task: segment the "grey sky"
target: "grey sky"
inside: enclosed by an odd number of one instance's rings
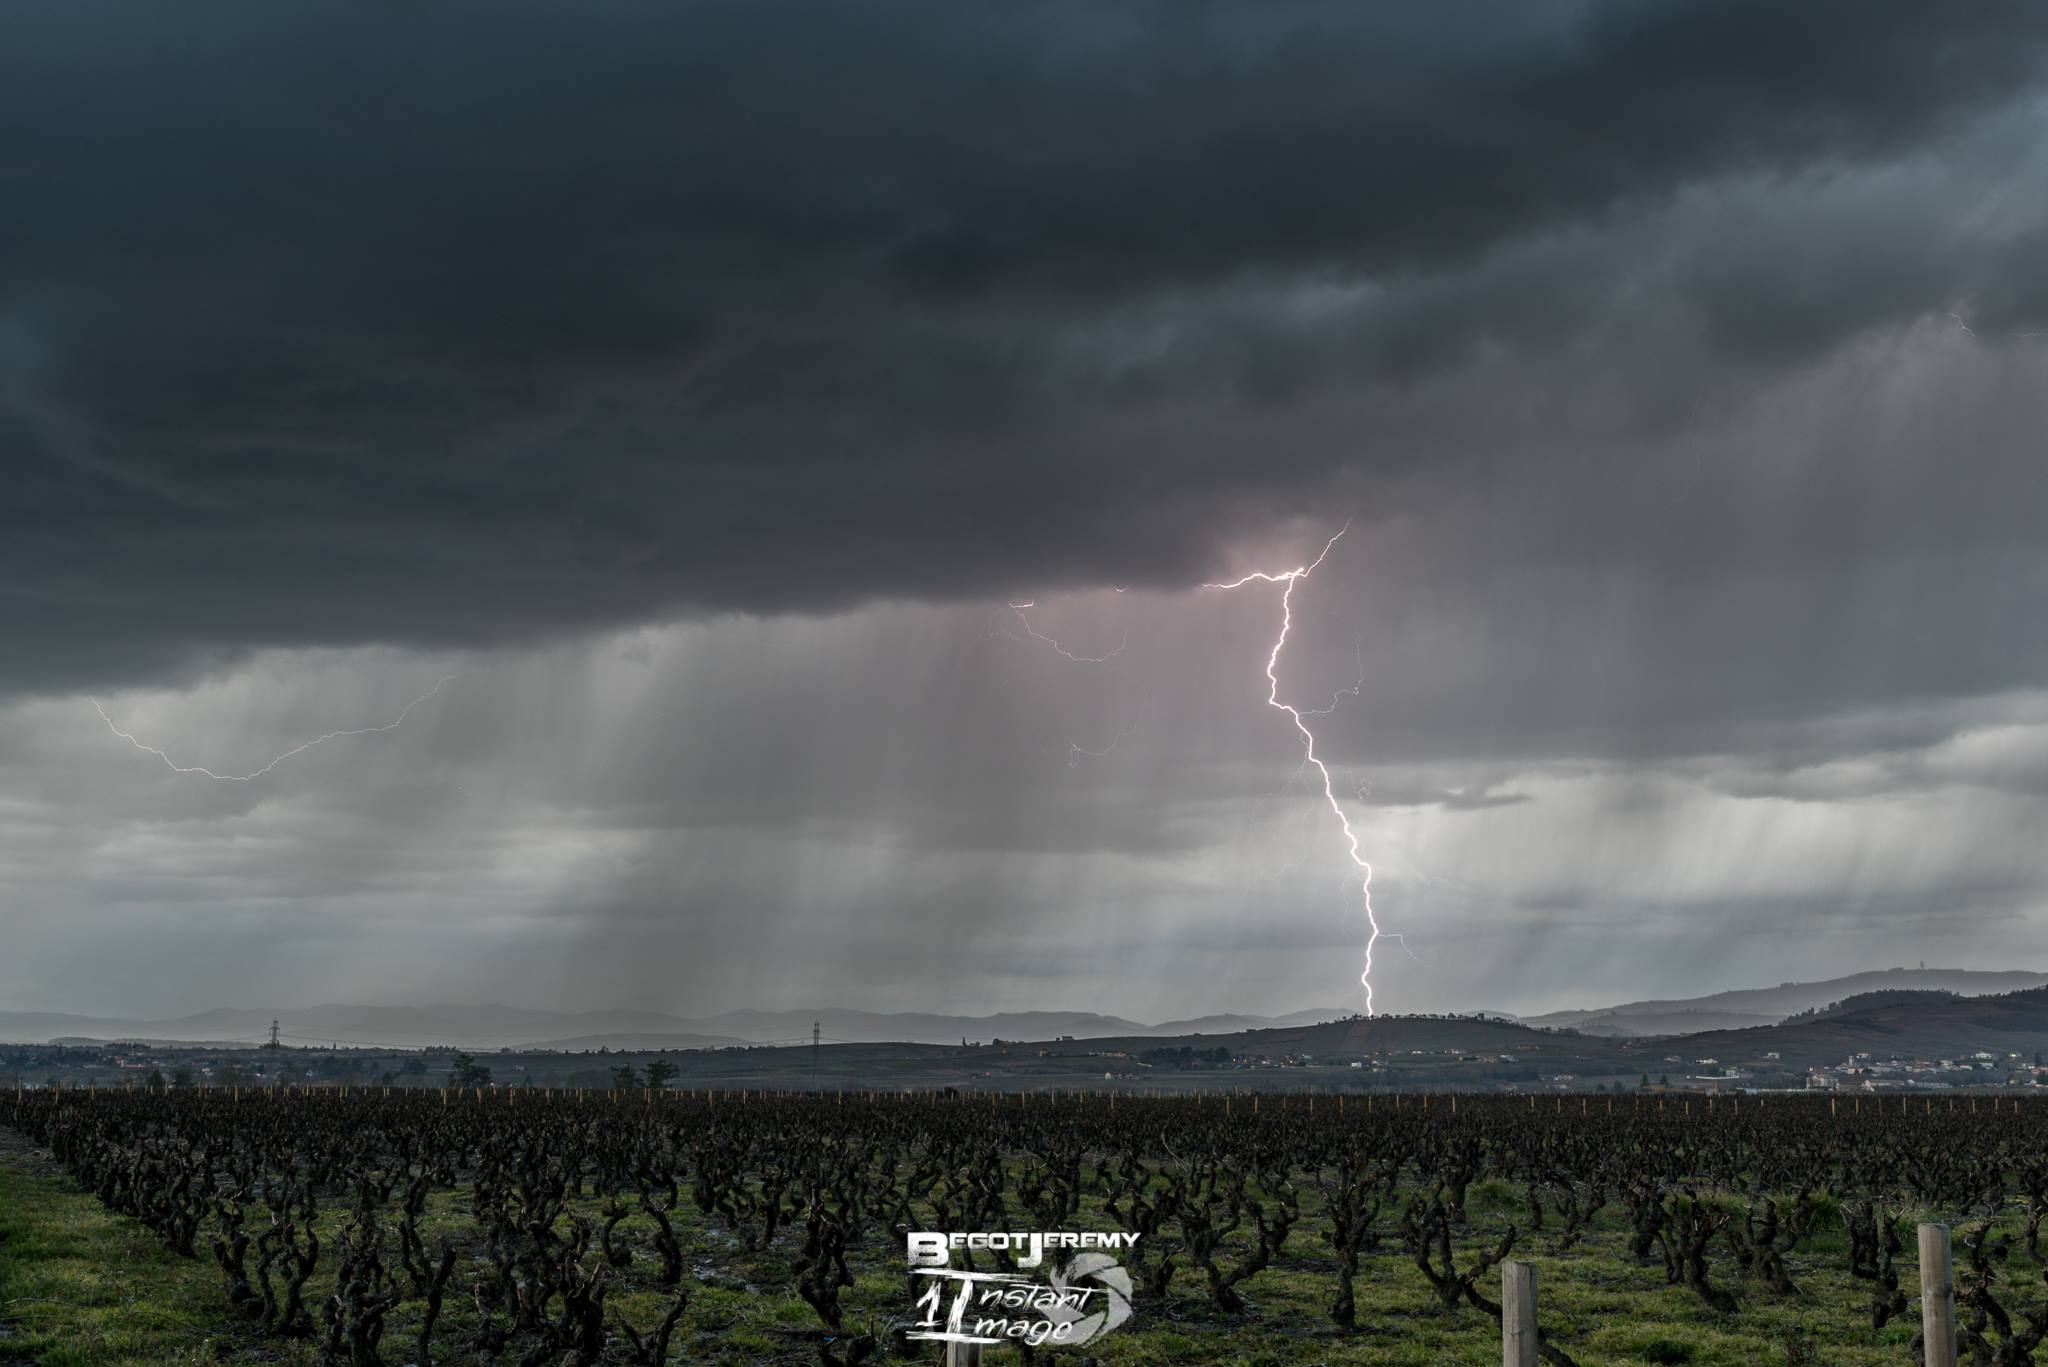
[[[1913,960],[2036,966],[2047,922],[2048,672],[2044,365],[2048,367],[2048,13],[2029,5],[1520,4],[1454,9],[1128,2],[1110,5],[679,5],[14,9],[0,66],[0,865],[0,1005],[155,1012],[264,1001],[516,998],[550,1006],[1096,1007],[1135,1017],[1353,1002],[1360,913],[1332,827],[1300,782],[1290,728],[1262,704],[1278,589],[1201,593],[1201,581],[1298,564],[1349,518],[1352,530],[1299,593],[1283,688],[1307,706],[1361,683],[1318,728],[1377,868],[1377,906],[1423,962],[1383,949],[1380,1006],[1527,1008],[1715,988]],[[332,741],[245,785],[178,775],[108,733],[85,698],[181,762],[241,772],[322,731],[381,724],[446,673],[459,677],[396,732]],[[1114,661],[1079,665],[1019,634],[1003,601],[1026,596],[1040,628]]]

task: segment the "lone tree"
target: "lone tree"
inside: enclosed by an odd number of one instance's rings
[[[454,1055],[449,1078],[450,1085],[458,1088],[489,1086],[492,1080],[490,1068],[477,1063],[473,1055],[459,1051]]]
[[[651,1088],[658,1089],[666,1088],[671,1080],[679,1074],[679,1067],[664,1058],[650,1062],[646,1067],[645,1072],[646,1085]]]

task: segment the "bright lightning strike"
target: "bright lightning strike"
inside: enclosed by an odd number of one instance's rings
[[[1315,737],[1305,718],[1331,715],[1346,697],[1356,699],[1363,689],[1362,642],[1358,648],[1359,674],[1353,685],[1337,690],[1328,706],[1302,709],[1278,699],[1277,667],[1292,628],[1291,599],[1296,584],[1317,569],[1349,528],[1348,521],[1309,563],[1281,573],[1253,572],[1233,581],[1202,584],[1205,589],[1232,590],[1257,582],[1283,584],[1281,629],[1269,654],[1265,672],[1269,683],[1267,705],[1286,713],[1303,739],[1303,773],[1312,766],[1321,779],[1324,798],[1343,832],[1351,861],[1360,870],[1363,901],[1369,928],[1361,984],[1365,990],[1367,1016],[1375,1015],[1371,980],[1374,950],[1382,935],[1371,900],[1372,866],[1363,856],[1358,836],[1334,790],[1334,777],[1315,751]],[[1077,663],[1102,664],[1117,657],[1124,648],[1124,640],[1103,656],[1085,656],[1068,649],[1056,639],[1037,630],[1026,613],[1035,603],[1034,599],[1005,605],[1030,639],[1042,643],[1066,659]],[[1069,768],[1082,756],[1101,757],[1113,751],[1129,729],[1128,724],[1114,735],[1107,746],[1097,751],[1069,742]],[[1423,962],[1397,933],[1387,933],[1412,960]],[[1005,619],[1000,612],[989,628],[1020,640],[1007,625],[997,626]]]
[[[1365,992],[1367,1017],[1375,1015],[1371,979],[1374,949],[1382,935],[1371,900],[1372,866],[1363,856],[1357,834],[1334,790],[1334,780],[1325,762],[1317,756],[1315,737],[1304,717],[1323,714],[1318,710],[1306,711],[1280,700],[1277,667],[1292,628],[1291,598],[1297,584],[1316,570],[1349,528],[1348,521],[1328,542],[1313,562],[1282,573],[1255,572],[1228,582],[1203,584],[1204,589],[1233,590],[1255,582],[1281,583],[1281,626],[1266,663],[1265,675],[1269,682],[1268,706],[1286,713],[1301,737],[1305,764],[1314,767],[1320,777],[1324,796],[1344,835],[1350,860],[1361,872],[1364,909],[1370,930],[1364,953],[1364,966],[1360,980]]]
[[[201,766],[183,766],[176,763],[164,750],[148,744],[118,727],[95,698],[88,700],[113,734],[127,741],[137,749],[156,756],[175,772],[182,774],[195,774],[220,781],[247,782],[264,776],[279,764],[329,740],[388,732],[400,726],[415,709],[435,696],[457,676],[443,676],[432,688],[409,703],[392,722],[381,725],[327,732],[276,756],[257,770],[244,774],[222,774]]]

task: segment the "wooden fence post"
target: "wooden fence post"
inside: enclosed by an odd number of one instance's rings
[[[948,1342],[944,1367],[982,1367],[984,1345],[976,1343]]]
[[[1539,1361],[1535,1269],[1532,1263],[1510,1260],[1502,1262],[1502,1327],[1503,1367],[1538,1367]]]
[[[1925,1367],[1956,1367],[1958,1360],[1957,1330],[1949,1227],[1936,1223],[1923,1223],[1918,1226],[1918,1244]]]

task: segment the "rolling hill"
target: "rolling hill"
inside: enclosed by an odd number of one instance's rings
[[[563,1049],[694,1049],[740,1045],[809,1043],[814,1021],[830,1042],[958,1044],[962,1040],[1052,1040],[1065,1036],[1212,1034],[1342,1017],[1341,1009],[1303,1011],[1280,1017],[1220,1015],[1154,1025],[1098,1013],[1049,1011],[978,1016],[929,1013],[881,1013],[831,1008],[795,1011],[734,1010],[700,1018],[630,1009],[569,1013],[500,1006],[374,1006],[327,1004],[306,1008],[221,1008],[171,1019],[149,1020],[42,1012],[0,1012],[0,1042],[45,1043],[58,1039],[132,1040],[165,1043],[263,1042],[276,1019],[286,1043],[420,1047],[443,1045],[465,1048],[533,1047]]]
[[[1561,1011],[1519,1018],[1534,1027],[1572,1028],[1583,1033],[1619,1036],[1662,1036],[1732,1030],[1775,1024],[1790,1016],[1864,993],[1883,990],[1934,990],[1973,996],[2009,992],[2048,984],[2048,973],[2021,970],[2007,971],[1891,968],[1809,983],[1786,983],[1768,988],[1730,990],[1690,999],[1636,1001],[1608,1007]]]

